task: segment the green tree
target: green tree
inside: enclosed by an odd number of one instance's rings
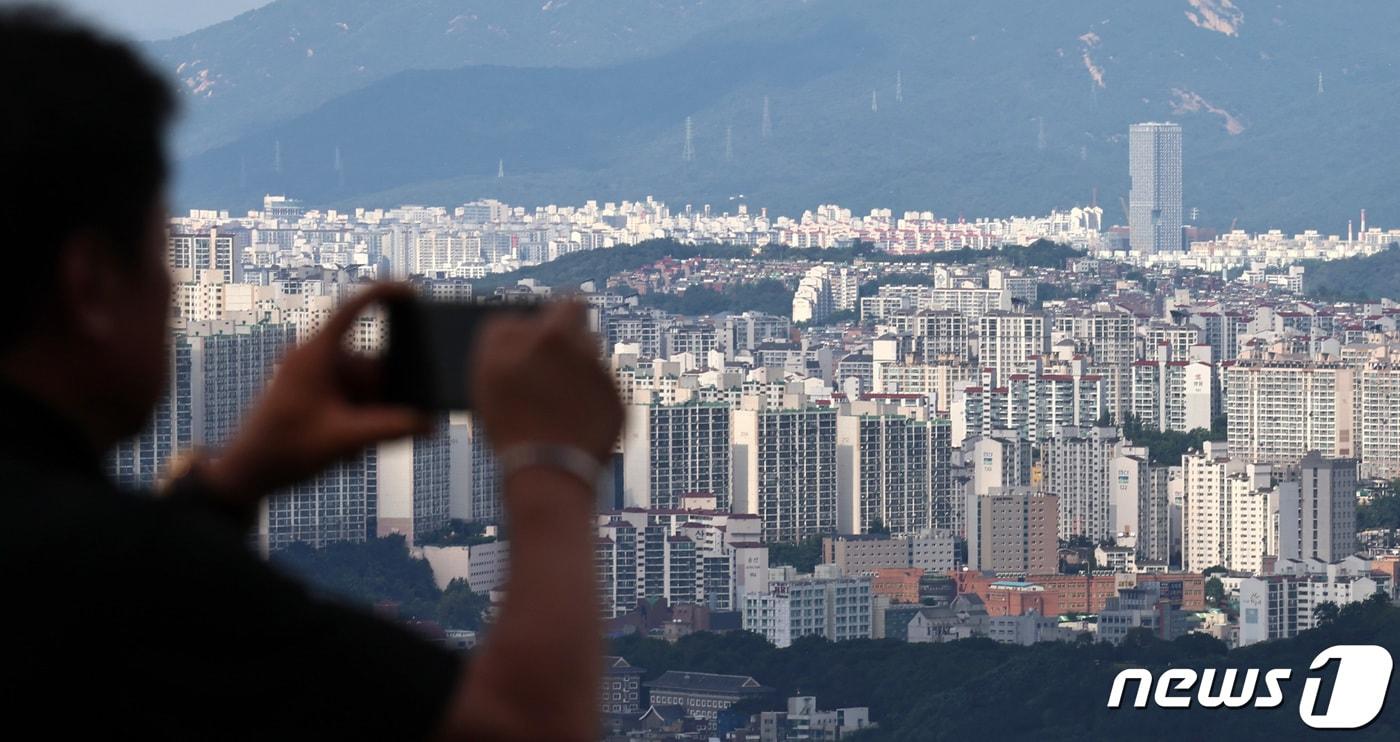
[[[1205,597],[1208,604],[1217,608],[1222,607],[1225,599],[1225,591],[1222,581],[1217,577],[1210,577],[1204,584]]]
[[[793,543],[774,543],[769,545],[769,565],[774,566],[792,566],[800,573],[811,573],[816,565],[822,563],[822,536],[812,536],[799,542]]]
[[[490,605],[490,596],[473,592],[463,579],[458,578],[451,581],[438,599],[436,620],[445,628],[456,629],[476,630],[481,627],[483,614]]]
[[[1356,512],[1356,525],[1358,530],[1385,529],[1400,529],[1400,479],[1391,483],[1389,489],[1373,495],[1368,502],[1358,506]]]
[[[296,544],[273,555],[272,564],[303,580],[315,591],[344,601],[369,606],[383,601],[398,604],[400,615],[406,618],[435,619],[440,593],[434,582],[428,562],[410,557],[403,535],[395,535],[361,543],[338,543],[315,549],[305,544]]]
[[[1318,604],[1314,609],[1314,614],[1319,626],[1325,626],[1330,624],[1336,620],[1340,612],[1336,603],[1329,601],[1325,601]]]

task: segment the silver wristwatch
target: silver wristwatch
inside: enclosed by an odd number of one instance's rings
[[[605,470],[594,456],[579,448],[566,445],[538,443],[513,445],[496,455],[502,482],[523,469],[539,467],[551,468],[571,475],[592,489],[597,487]]]

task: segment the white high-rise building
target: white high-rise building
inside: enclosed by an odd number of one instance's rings
[[[815,266],[802,278],[792,300],[792,319],[793,323],[819,322],[826,319],[835,309],[836,305],[832,285],[832,269],[826,266]]]
[[[627,406],[627,422],[623,435],[623,501],[626,506],[661,509],[679,508],[682,496],[693,493],[707,493],[716,497],[720,509],[727,510],[730,506],[730,407],[725,404],[691,402],[677,405],[637,404]]]
[[[734,512],[760,515],[764,540],[770,542],[793,542],[812,536],[836,532],[837,526],[837,409],[807,406],[795,409],[759,410],[755,400],[746,399],[744,408],[734,410],[732,422],[732,492]]]
[[[1164,547],[1170,527],[1168,493],[1153,475],[1149,462],[1149,451],[1144,447],[1122,445],[1110,463],[1110,478],[1109,519],[1119,545],[1132,548],[1143,558],[1165,560],[1167,555]]]
[[[230,282],[241,282],[245,251],[249,243],[249,234],[245,231],[220,230],[216,228],[199,232],[172,231],[168,236],[168,264],[173,269],[188,269],[195,271],[206,269],[221,270]]]
[[[984,494],[971,494],[968,499],[967,516],[967,554],[969,569],[1014,574],[1051,574],[1057,571],[1058,542],[1057,531],[1059,500],[1055,495],[1035,492],[1026,487],[992,487]]]
[[[1340,607],[1367,599],[1376,593],[1389,594],[1392,587],[1387,573],[1371,570],[1369,561],[1356,557],[1351,557],[1334,563],[1317,560],[1280,560],[1273,574],[1247,578],[1240,583],[1240,616],[1239,645],[1244,646],[1264,641],[1294,637],[1299,633],[1316,627],[1319,621],[1318,606],[1325,602]]]
[[[1135,318],[1131,313],[1124,311],[1096,311],[1078,315],[1055,317],[1055,334],[1074,340],[1077,347],[1091,357],[1090,371],[1103,377],[1105,382],[1105,407],[1117,423],[1122,423],[1124,414],[1130,410],[1132,397],[1131,378],[1131,366],[1136,356],[1137,343]]]
[[[1202,451],[1182,457],[1182,475],[1184,494],[1183,533],[1183,570],[1197,572],[1213,567],[1256,573],[1261,569],[1264,555],[1277,552],[1273,526],[1274,514],[1294,483],[1274,481],[1275,469],[1267,464],[1246,463],[1244,459],[1231,457],[1229,447],[1223,442],[1206,441]]]
[[[1389,363],[1371,363],[1361,371],[1362,380],[1359,400],[1361,427],[1361,465],[1364,476],[1378,478],[1400,478],[1400,365]]]
[[[757,517],[712,509],[714,497],[687,497],[681,509],[665,510],[626,508],[620,511],[599,513],[595,555],[605,618],[632,611],[639,601],[665,599],[669,604],[696,603],[721,611],[739,610],[749,591],[767,592],[767,547],[759,542],[760,526]]]
[[[926,531],[934,526],[935,512],[951,495],[951,452],[950,427],[945,420],[927,420],[927,407],[901,407],[875,398],[848,402],[837,421],[838,496],[839,500],[838,531],[850,534],[867,533],[878,525],[897,536]]]
[[[1357,552],[1355,515],[1358,466],[1355,459],[1330,459],[1311,452],[1299,462],[1299,482],[1282,492],[1279,501],[1279,557],[1286,559],[1317,559],[1326,562],[1337,562]]]
[[[874,597],[871,577],[848,577],[835,574],[836,569],[825,570],[819,565],[817,575],[801,576],[770,582],[768,594],[749,593],[743,607],[743,628],[761,635],[780,648],[791,646],[793,641],[805,636],[820,636],[832,641],[872,638],[874,628]]]
[[[1042,444],[1041,451],[1045,474],[1041,486],[1041,490],[1059,496],[1059,537],[1064,540],[1076,536],[1084,536],[1096,541],[1115,537],[1117,533],[1111,510],[1113,500],[1110,479],[1113,462],[1123,444],[1117,427],[1066,426],[1053,438]]]
[[[1130,245],[1135,252],[1148,253],[1179,251],[1183,249],[1182,129],[1179,124],[1147,122],[1130,125],[1129,135],[1129,166],[1131,182],[1129,209]]]
[[[950,310],[923,310],[914,314],[911,331],[917,343],[917,347],[925,362],[942,361],[965,363],[972,361],[969,320],[965,314]]]
[[[1224,373],[1225,408],[1228,419],[1228,436],[1232,454],[1246,460],[1288,465],[1296,463],[1312,450],[1326,457],[1353,458],[1359,453],[1354,409],[1356,369],[1340,363],[1317,363],[1306,360],[1256,360],[1240,359],[1227,366]]]
[[[449,523],[451,506],[451,445],[448,417],[443,415],[431,433],[402,440],[382,443],[377,446],[376,488],[378,495],[377,518],[377,536],[384,537],[394,534],[403,534],[410,548],[425,537],[445,527]]]
[[[981,368],[993,370],[993,384],[1004,385],[1011,374],[1035,373],[1034,358],[1046,354],[1048,338],[1044,315],[1003,312],[993,312],[980,317],[978,321],[978,362]]]
[[[955,436],[966,437],[985,436],[998,429],[1013,430],[1036,444],[1051,436],[1063,426],[1087,426],[1097,424],[1104,412],[1105,387],[1102,375],[1086,373],[1084,360],[1074,360],[1061,372],[1041,372],[1039,359],[1031,361],[1032,373],[1012,373],[998,384],[993,383],[991,370],[983,370],[981,385],[967,386],[956,393],[949,409],[955,424]]]
[[[1218,399],[1215,368],[1208,360],[1198,357],[1187,360],[1176,360],[1171,357],[1167,345],[1159,345],[1149,358],[1137,360],[1131,365],[1132,391],[1130,411],[1145,429],[1182,432],[1198,429],[1209,430],[1216,410],[1214,405]],[[1207,346],[1196,346],[1203,350],[1208,350]]]

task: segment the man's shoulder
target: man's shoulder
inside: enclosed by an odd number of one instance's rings
[[[115,526],[131,518],[138,518],[145,507],[140,496],[122,491],[108,481],[77,471],[54,467],[44,467],[6,455],[0,455],[0,488],[11,516],[0,523],[0,529],[13,530],[9,535],[22,540],[26,537],[39,539],[54,538],[66,532],[76,536],[73,527],[91,524],[109,523]]]

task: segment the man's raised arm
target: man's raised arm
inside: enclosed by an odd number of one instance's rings
[[[593,484],[620,431],[623,412],[613,381],[598,360],[596,344],[586,330],[584,306],[561,303],[535,319],[503,317],[485,327],[475,356],[479,361],[472,380],[476,411],[501,461],[510,534],[511,568],[502,611],[482,648],[478,650],[448,712],[442,735],[444,739],[503,739],[596,740],[601,647],[593,556]]]

